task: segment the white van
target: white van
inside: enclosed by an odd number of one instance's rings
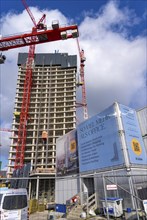
[[[27,190],[25,189],[16,189],[0,188],[0,214],[1,220],[27,220],[29,219],[28,212],[28,201]]]

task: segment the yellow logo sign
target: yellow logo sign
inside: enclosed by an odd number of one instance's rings
[[[74,140],[73,139],[70,143],[70,150],[73,154],[76,150],[76,141]]]
[[[142,149],[140,144],[138,140],[134,138],[133,140],[132,138],[132,144],[131,142],[132,149],[135,154],[139,156],[142,152]]]

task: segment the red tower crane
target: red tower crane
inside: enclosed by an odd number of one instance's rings
[[[32,27],[32,32],[30,33],[19,35],[8,37],[2,37],[0,40],[0,51],[4,51],[10,49],[26,46],[30,46],[29,49],[28,58],[26,64],[26,71],[23,90],[22,102],[20,116],[20,121],[18,131],[18,139],[16,149],[16,154],[14,167],[15,169],[23,167],[24,163],[24,155],[26,143],[27,122],[28,120],[28,112],[30,104],[30,96],[32,84],[32,78],[33,64],[35,52],[35,45],[38,44],[54,41],[61,40],[78,37],[78,29],[77,25],[73,25],[64,27],[59,27],[59,26],[58,22],[56,22],[52,23],[52,29],[48,30],[47,29],[44,23],[46,15],[44,14],[37,24],[32,13],[27,5],[25,0],[22,0],[23,4],[27,11],[34,25],[33,29]]]
[[[79,42],[77,37],[77,44],[79,53],[80,61],[80,75],[81,81],[80,85],[82,86],[82,103],[77,103],[78,107],[83,107],[84,117],[84,119],[88,119],[88,111],[86,97],[85,81],[84,72],[85,63],[86,59],[84,54],[84,50],[82,49],[81,51],[80,47]]]

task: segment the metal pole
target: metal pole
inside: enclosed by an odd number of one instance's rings
[[[131,198],[133,199],[134,205],[136,211],[137,219],[139,220],[140,219],[139,216],[137,206],[136,198],[135,197]],[[134,187],[131,175],[129,178],[130,178],[130,184],[131,182],[130,187],[131,189],[132,187],[132,194],[135,195]]]
[[[36,191],[36,198],[38,201],[39,193],[39,176],[37,176],[37,180]]]
[[[118,186],[117,185],[118,181],[117,183],[117,177],[115,177],[115,173],[113,173],[116,186]],[[119,194],[118,187],[117,187],[116,194],[117,194],[117,198],[119,198]],[[114,171],[113,170],[113,172],[114,172]]]
[[[94,173],[94,178],[93,176],[94,180],[94,185],[95,199],[95,203],[97,209],[98,207],[98,198],[97,185],[96,177],[96,173]]]
[[[130,165],[128,153],[128,149],[126,143],[124,131],[124,127],[123,126],[121,113],[119,107],[119,105],[116,101],[115,103],[115,108],[117,115],[117,119],[119,131],[121,143],[122,145],[122,149],[124,157],[126,168],[130,168]]]
[[[106,187],[105,178],[103,174],[103,184],[104,188],[105,202],[106,208],[107,220],[109,220],[108,206],[107,199],[107,194]]]
[[[87,205],[87,216],[89,215],[89,211],[88,204],[89,206],[88,201],[88,191],[86,195]]]
[[[82,183],[82,178],[80,174],[79,178],[80,188],[80,202],[82,206],[83,204],[83,193],[81,192],[83,192],[82,188],[83,190]]]
[[[31,198],[31,181],[29,181],[29,201]]]
[[[131,178],[132,177],[128,176],[128,179],[130,191],[132,203],[133,208],[135,208],[134,199],[133,195],[134,195],[132,188],[132,183]]]

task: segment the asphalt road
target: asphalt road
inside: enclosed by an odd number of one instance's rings
[[[29,220],[47,220],[48,212],[48,210],[43,211],[45,212],[38,212],[31,214],[30,213]]]
[[[43,211],[45,212],[37,212],[35,213],[30,215],[29,220],[49,220],[48,215],[49,215],[49,211],[47,210]],[[117,218],[117,220],[123,220],[121,219],[130,220],[137,220],[137,217],[135,213],[130,214],[132,213],[129,214],[131,215],[127,214],[129,215],[125,215],[125,218],[119,217],[121,218]],[[90,220],[105,220],[107,219],[106,217],[96,216],[97,217],[92,217],[88,219]],[[57,219],[58,220],[66,220],[66,218],[61,218],[57,217],[59,218],[54,218],[53,220]],[[113,219],[114,220],[114,218],[112,217],[108,218],[111,220]],[[144,218],[140,218],[144,220],[145,219],[147,218],[145,216]]]
[[[49,212],[50,211],[46,210],[43,212],[38,212],[31,214],[30,213],[29,220],[48,220],[49,219],[48,215],[49,217]],[[66,220],[66,218],[61,218],[57,217],[59,218],[55,218],[52,220],[56,219],[61,220],[59,219],[63,220]]]
[[[48,220],[48,217],[49,211],[45,210],[44,212],[37,212],[33,214],[30,215],[29,220]],[[99,217],[97,216],[98,217],[93,217],[88,220],[105,220],[106,218]],[[54,219],[61,220],[68,220],[65,218],[56,218]]]
[[[45,210],[44,212],[37,212],[30,215],[29,220],[48,220],[48,217],[49,211]],[[90,219],[93,220],[99,220],[97,219],[101,220],[100,219],[102,220],[107,218],[98,217],[94,217]],[[66,220],[66,218],[56,218],[54,219],[61,220]]]

